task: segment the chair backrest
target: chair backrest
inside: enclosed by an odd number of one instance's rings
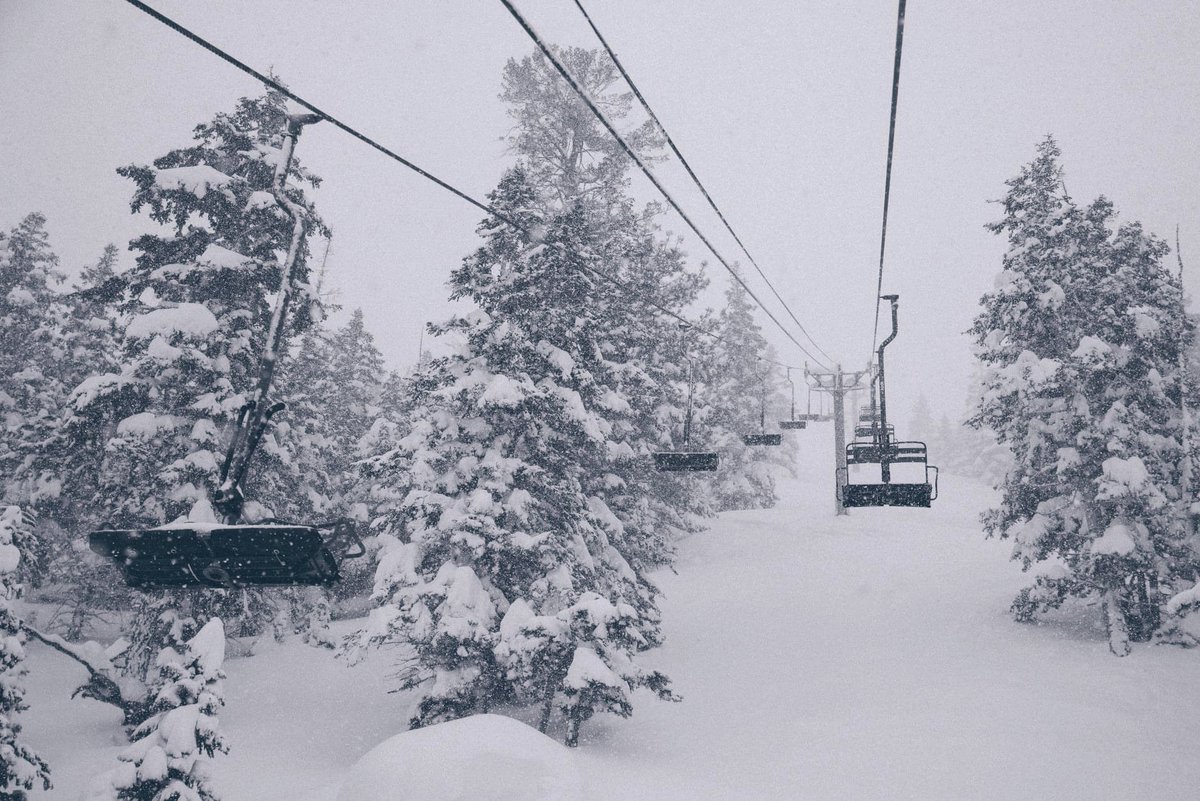
[[[875,437],[879,429],[877,424],[870,425],[860,425],[855,427],[855,437]],[[888,423],[887,430],[889,437],[894,435],[894,426]]]
[[[909,441],[905,442],[890,442],[887,450],[888,462],[893,463],[927,463],[927,446],[922,442]],[[846,447],[846,456],[847,464],[881,464],[883,460],[883,448],[874,442],[851,442]]]

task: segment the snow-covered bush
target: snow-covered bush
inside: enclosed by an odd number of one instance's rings
[[[158,673],[152,688],[151,716],[134,730],[132,743],[119,754],[117,767],[97,779],[88,797],[89,801],[214,801],[217,797],[211,784],[208,762],[215,754],[227,752],[228,748],[219,730],[217,715],[224,703],[222,690],[225,635],[221,620],[214,618],[178,648],[167,647],[160,652],[156,666]]]
[[[27,708],[22,684],[25,634],[11,604],[18,592],[16,577],[22,555],[22,544],[30,534],[33,521],[16,506],[0,506],[0,798],[4,801],[24,801],[37,784],[48,790],[51,786],[48,764],[23,741],[17,716]]]
[[[1156,641],[1190,648],[1200,645],[1200,583],[1176,594],[1168,600],[1162,609],[1163,619],[1162,625],[1156,636]]]

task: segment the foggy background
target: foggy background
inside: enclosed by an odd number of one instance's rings
[[[1005,244],[982,227],[1000,214],[993,204],[1047,132],[1060,141],[1068,190],[1081,205],[1102,193],[1114,200],[1123,220],[1139,220],[1173,245],[1177,223],[1193,292],[1200,263],[1200,163],[1195,142],[1200,126],[1200,2],[913,0],[907,10],[884,291],[901,295],[901,336],[889,350],[889,397],[903,426],[920,391],[936,412],[961,417],[971,362],[965,331],[999,267]],[[849,369],[862,369],[870,351],[895,28],[896,0],[727,3],[715,0],[589,0],[589,12],[747,246],[819,344]],[[71,275],[115,241],[129,266],[128,241],[153,224],[128,212],[133,185],[113,170],[189,145],[192,127],[263,89],[254,81],[120,0],[0,0],[0,223],[7,230],[33,209],[47,213],[52,245]],[[153,6],[260,70],[272,69],[298,94],[480,199],[512,162],[503,140],[510,124],[498,95],[504,62],[532,52],[533,44],[498,2],[193,2],[154,0]],[[327,124],[307,128],[296,153],[326,183],[311,195],[334,234],[326,285],[348,312],[358,306],[392,367],[415,362],[421,328],[449,311],[444,283],[454,265],[477,246],[478,211]],[[561,46],[599,47],[571,2],[524,0],[518,6],[546,38]],[[656,172],[728,260],[738,259],[737,247],[672,158]],[[760,321],[782,360],[799,366],[806,358],[762,316]],[[727,276],[714,262],[709,302],[717,304]],[[743,258],[747,282],[765,301],[770,293]],[[694,262],[712,259],[690,234],[684,244]],[[633,184],[645,201],[656,195],[640,174]],[[682,234],[683,221],[665,214],[663,228]],[[627,127],[644,119],[636,108]]]

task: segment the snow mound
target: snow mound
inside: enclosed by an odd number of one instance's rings
[[[210,191],[223,188],[234,179],[209,166],[204,164],[195,166],[160,169],[155,172],[155,183],[162,190],[180,190],[192,193],[198,198],[203,198]]]
[[[1078,348],[1072,353],[1072,357],[1086,361],[1093,360],[1101,360],[1106,356],[1112,352],[1112,348],[1104,341],[1096,337],[1089,335],[1085,335],[1080,341]]]
[[[218,328],[218,323],[214,315],[203,304],[193,303],[183,303],[175,307],[157,309],[134,318],[125,330],[128,337],[142,339],[161,335],[169,337],[178,334],[198,338],[203,338]]]
[[[405,801],[410,798],[425,801],[573,801],[583,798],[581,781],[570,750],[518,720],[486,713],[407,732],[386,740],[363,757],[352,768],[337,797],[338,801]]]
[[[1136,551],[1135,531],[1125,522],[1117,521],[1108,526],[1102,535],[1092,543],[1092,553],[1098,555],[1107,555],[1126,556]]]

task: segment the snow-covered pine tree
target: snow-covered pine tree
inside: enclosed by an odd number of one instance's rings
[[[314,488],[312,506],[317,514],[327,517],[349,514],[355,504],[364,500],[354,496],[354,463],[358,458],[359,442],[385,413],[380,404],[385,376],[383,359],[364,323],[362,312],[356,308],[347,324],[334,331],[313,329],[284,368],[280,393],[292,408],[304,410],[305,427],[293,426],[302,442],[293,458],[314,462],[304,473],[306,477],[317,473],[324,477],[323,486]]]
[[[75,391],[74,407],[82,413],[99,406],[116,422],[114,435],[106,444],[107,458],[99,480],[110,522],[121,525],[157,525],[206,504],[222,450],[223,433],[250,390],[258,370],[258,354],[271,312],[271,299],[278,288],[281,258],[291,237],[291,222],[269,193],[286,117],[283,98],[272,92],[265,97],[240,100],[232,114],[223,113],[196,128],[194,146],[170,152],[149,166],[129,166],[117,171],[137,183],[132,210],[148,209],[152,219],[167,227],[162,234],[147,234],[131,243],[138,254],[136,267],[123,275],[127,288],[123,304],[128,317],[120,348],[119,371],[90,377]],[[294,161],[287,190],[289,198],[307,210],[307,232],[327,233],[299,185],[320,182]],[[307,325],[317,300],[306,283],[307,237],[298,258],[297,329]],[[252,474],[248,494],[273,502],[271,470]],[[286,471],[278,461],[271,467]]]
[[[135,182],[132,211],[146,210],[164,229],[133,241],[137,265],[119,276],[123,328],[114,370],[88,377],[73,391],[69,425],[104,431],[104,461],[95,480],[98,514],[106,525],[121,527],[154,526],[186,515],[213,519],[208,497],[215,484],[229,426],[251,391],[259,369],[259,354],[280,280],[281,261],[292,235],[292,222],[270,193],[286,122],[285,100],[274,92],[263,97],[239,100],[235,109],[195,128],[193,145],[167,153],[148,166],[128,166],[117,171]],[[285,507],[301,467],[287,460],[286,427],[268,434],[247,483],[248,519],[272,516],[271,506]],[[244,590],[189,593],[190,614],[203,624],[211,615],[224,618],[233,637],[254,633],[271,624],[275,607],[264,590]],[[319,304],[307,280],[309,247],[305,236],[298,255],[292,331],[302,331],[317,314]],[[290,201],[305,209],[307,234],[329,235],[303,191],[303,185],[317,186],[319,180],[293,159],[285,191]],[[161,643],[135,637],[133,663],[145,666]]]
[[[1020,594],[1012,606],[1017,619],[1028,619],[1073,597],[1098,599],[1102,607],[1113,653],[1124,655],[1131,641],[1148,640],[1159,624],[1162,605],[1197,562],[1187,547],[1180,492],[1181,440],[1179,346],[1191,338],[1191,322],[1183,315],[1180,281],[1162,266],[1166,244],[1130,223],[1113,230],[1114,207],[1103,197],[1081,210],[1063,191],[1058,146],[1049,138],[1040,144],[1037,158],[1008,183],[1004,217],[989,229],[1008,238],[1009,248],[995,290],[982,298],[983,309],[971,331],[983,367],[983,392],[973,424],[989,427],[1012,452],[1015,462],[1004,483],[1001,505],[984,517],[988,534],[1014,538],[1014,556],[1028,569],[1040,564],[1034,585]]]
[[[46,762],[31,749],[21,736],[21,727],[16,717],[27,708],[22,684],[25,634],[11,604],[18,594],[19,586],[17,575],[25,547],[33,536],[33,520],[16,505],[0,506],[0,747],[0,801],[24,801],[37,784],[47,791],[51,787],[49,767]]]
[[[621,226],[632,210],[632,203],[628,196],[629,160],[620,146],[539,50],[527,57],[509,60],[504,68],[501,98],[507,103],[515,126],[509,138],[512,151],[520,156],[527,182],[534,190],[532,201],[546,221],[579,205],[591,224],[600,226],[610,220]],[[611,123],[618,124],[628,116],[634,99],[632,93],[614,89],[621,79],[613,61],[602,51],[570,47],[555,50],[556,56]],[[651,120],[622,134],[628,144],[645,160],[653,160],[666,141]]]
[[[618,283],[597,281],[590,298],[604,327],[596,339],[609,365],[610,406],[602,412],[612,428],[605,460],[588,471],[588,491],[602,497],[615,515],[611,541],[639,572],[671,562],[675,538],[700,527],[699,517],[707,510],[702,481],[654,471],[650,454],[671,446],[672,424],[682,418],[683,367],[661,344],[674,338],[676,321],[658,311],[662,307],[682,314],[705,286],[704,276],[687,271],[685,257],[676,242],[662,241],[655,221],[662,209],[654,204],[639,209],[628,193],[631,162],[615,140],[540,52],[508,62],[504,71],[502,96],[515,125],[508,141],[535,193],[534,203],[545,220],[579,206],[589,227],[591,247],[605,274]],[[603,51],[566,48],[556,54],[609,120],[619,126],[629,115],[634,95],[620,90],[620,76],[613,62]],[[653,161],[666,139],[649,120],[623,135],[644,161]]]
[[[119,765],[96,780],[87,801],[217,801],[209,773],[209,760],[218,753],[227,753],[228,747],[219,730],[217,715],[224,702],[222,688],[225,635],[220,618],[211,618],[191,639],[183,640],[181,627],[172,627],[172,645],[163,648],[156,661],[157,676],[151,687],[151,716],[134,729],[132,743],[118,755]]]
[[[356,462],[367,454],[361,454],[362,440],[372,433],[393,442],[399,408],[385,409],[382,403],[385,375],[383,359],[365,325],[361,310],[355,310],[345,325],[333,331],[323,325],[311,327],[299,341],[280,368],[279,395],[288,405],[289,419],[280,424],[281,442],[297,483],[290,492],[291,502],[275,512],[299,518],[329,520],[348,517],[366,523],[374,510],[368,485],[361,481]],[[328,629],[333,596],[344,599],[356,593],[365,597],[370,592],[369,559],[344,564],[344,576],[337,588],[286,591],[285,628],[301,634],[306,642],[325,647],[333,645]]]
[[[10,502],[40,508],[57,504],[62,493],[62,472],[40,456],[53,433],[68,391],[70,354],[67,348],[66,325],[69,310],[57,288],[64,279],[45,230],[46,218],[40,213],[30,213],[10,232],[0,253],[0,412],[3,416],[3,429],[0,433],[0,475],[4,475],[3,496]],[[26,552],[26,571],[43,567],[40,553]]]
[[[494,219],[480,225],[485,244],[451,275],[452,298],[472,301],[478,309],[432,329],[438,336],[453,334],[462,346],[424,366],[418,379],[424,401],[414,417],[413,430],[395,450],[374,460],[374,476],[388,477],[407,493],[376,521],[386,540],[377,572],[376,597],[380,603],[359,639],[368,643],[405,641],[416,655],[405,686],[423,691],[412,725],[417,726],[512,704],[565,709],[568,741],[576,741],[579,723],[596,708],[629,714],[632,689],[644,685],[670,698],[665,676],[639,667],[635,654],[659,641],[657,613],[634,571],[608,539],[616,518],[601,497],[586,492],[587,469],[604,461],[610,425],[603,416],[611,401],[606,383],[608,367],[596,338],[602,327],[590,302],[595,280],[584,267],[594,260],[590,229],[580,206],[548,222],[541,245]],[[531,230],[542,227],[533,189],[520,168],[510,171],[490,197],[492,204]],[[608,668],[609,693],[600,693],[578,677],[598,675],[596,662]],[[581,614],[594,625],[572,625]]]
[[[721,454],[721,468],[710,480],[712,499],[717,510],[769,508],[777,502],[774,471],[780,467],[791,469],[796,453],[796,439],[785,436],[781,447],[758,447],[744,445],[742,438],[744,434],[759,433],[762,427],[762,392],[765,396],[767,430],[773,430],[779,418],[780,410],[788,408],[788,401],[782,396],[778,371],[769,361],[775,361],[754,315],[754,307],[746,291],[738,282],[731,280],[726,292],[726,304],[720,313],[716,328],[719,339],[708,344],[712,354],[707,358],[707,401],[713,408],[706,421],[710,429],[710,442]]]
[[[131,594],[121,581],[117,567],[89,552],[86,533],[103,524],[103,506],[96,497],[96,480],[105,456],[104,445],[111,434],[104,417],[71,415],[64,396],[51,437],[40,446],[31,463],[36,471],[57,475],[63,488],[56,498],[42,498],[38,506],[42,523],[40,530],[47,541],[50,562],[47,569],[47,582],[55,587],[56,617],[46,623],[71,641],[82,639],[87,628],[115,611],[130,608]],[[110,243],[96,262],[84,266],[64,302],[69,305],[70,315],[64,322],[64,348],[67,353],[65,387],[72,389],[92,374],[117,369],[118,338],[122,325],[119,309],[105,296],[120,283],[117,275],[118,249]]]

